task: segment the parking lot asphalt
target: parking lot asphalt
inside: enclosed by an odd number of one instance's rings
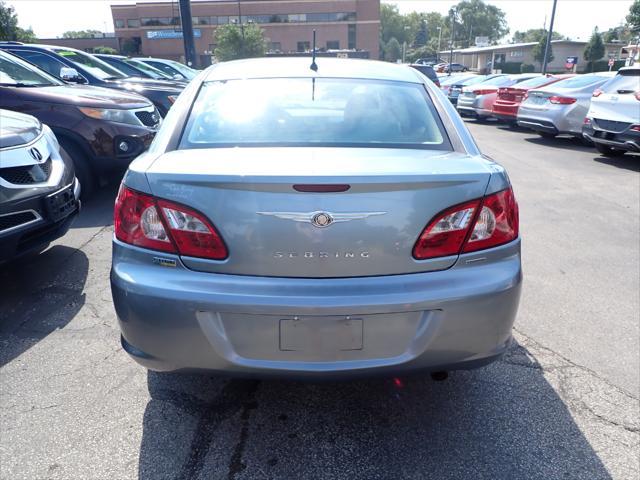
[[[476,371],[453,373],[446,382],[433,382],[427,374],[397,379],[384,378],[346,382],[309,383],[228,379],[211,376],[152,373],[134,364],[122,350],[109,289],[111,211],[116,185],[105,189],[87,204],[71,232],[42,254],[0,270],[0,479],[247,479],[292,478],[575,479],[639,478],[639,283],[640,156],[609,160],[571,139],[542,140],[533,134],[470,121],[469,126],[483,151],[507,167],[520,205],[525,284],[512,347],[504,359]]]

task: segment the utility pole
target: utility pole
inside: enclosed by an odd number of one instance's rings
[[[440,53],[441,49],[441,40],[442,26],[439,26],[438,29],[438,34],[439,32],[438,39],[438,48],[437,57],[439,58]]]
[[[450,49],[448,75],[451,76],[451,69],[452,71],[451,65],[453,62],[453,44],[454,40],[455,22],[455,16],[456,12],[455,7],[450,10],[451,39],[450,37]]]
[[[242,20],[241,5],[240,0],[237,0],[238,14],[238,22],[240,26],[242,39],[241,49],[240,54],[240,58],[244,57],[245,36],[244,29]]]
[[[197,68],[198,64],[195,48],[194,37],[190,4],[190,0],[179,0],[179,5],[182,29],[183,40],[185,52],[185,61],[187,65],[193,68]]]
[[[547,71],[548,57],[553,30],[554,21],[555,15],[556,10],[557,0],[553,0],[553,5],[549,31],[548,32],[546,41],[544,57],[543,61],[542,74],[545,75]]]

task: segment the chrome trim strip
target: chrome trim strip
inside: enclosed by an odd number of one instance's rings
[[[8,214],[1,214],[0,217],[7,217],[12,215],[16,215],[22,213],[32,213],[35,218],[29,221],[0,231],[0,235],[3,235],[7,233],[33,224],[38,222],[42,220],[42,216],[36,211],[32,209],[28,209],[30,210],[25,210],[7,213]]]

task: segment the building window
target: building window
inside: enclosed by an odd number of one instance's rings
[[[127,27],[130,28],[139,28],[140,26],[140,20],[138,19],[127,19]]]
[[[197,17],[192,17],[192,21],[194,25],[209,25],[210,23],[210,17],[201,17],[203,16],[198,17],[196,16]]]
[[[523,57],[523,51],[521,50],[514,50],[510,51],[510,57]]]
[[[327,41],[326,44],[326,49],[329,50],[338,50],[340,49],[340,45],[338,40],[333,40],[331,41]]]
[[[308,13],[310,14],[306,14],[306,21],[309,22],[328,22],[329,20],[329,14],[327,13]]]
[[[349,24],[348,27],[348,49],[356,49],[356,25],[354,24]]]
[[[308,41],[300,41],[302,42],[297,42],[297,52],[306,52],[310,50],[310,42]]]
[[[115,19],[114,24],[116,29],[117,28],[124,28],[125,22],[123,19]]]
[[[229,17],[227,16],[217,16],[217,24],[220,25],[228,24],[229,22]]]
[[[494,59],[495,59],[495,63],[498,64],[505,63],[506,59],[506,54],[504,53],[496,53]]]
[[[279,42],[270,42],[268,46],[268,51],[271,52],[281,52],[282,50],[281,43]]]
[[[156,17],[152,18],[142,18],[141,21],[142,26],[161,26],[180,25],[180,21],[179,17]]]

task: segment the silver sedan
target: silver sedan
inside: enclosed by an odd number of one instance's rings
[[[612,78],[615,72],[600,72],[591,74],[584,74],[554,83],[546,87],[529,91],[526,98],[520,105],[517,116],[518,125],[535,131],[544,137],[554,137],[559,134],[570,134],[581,138],[583,122],[590,106],[592,94],[594,90]]]
[[[499,358],[509,345],[520,296],[521,268],[517,202],[505,170],[482,155],[452,105],[428,79],[413,69],[382,62],[321,58],[314,72],[308,58],[291,59],[260,59],[222,63],[203,72],[190,83],[172,108],[150,150],[134,160],[124,178],[116,201],[111,286],[124,348],[138,363],[155,370],[205,370],[236,375],[291,377],[331,377],[474,368]]]

